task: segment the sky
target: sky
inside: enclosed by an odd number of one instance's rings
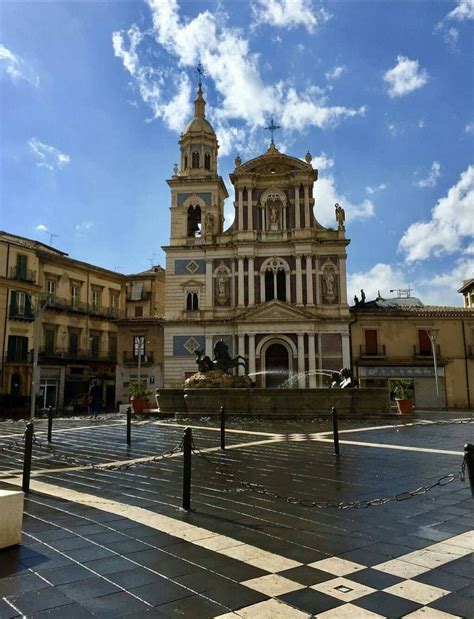
[[[363,287],[368,299],[408,287],[427,304],[462,305],[462,297],[456,290],[466,278],[474,277],[474,115],[473,42],[474,0],[387,1],[239,0],[210,2],[169,0],[121,2],[1,2],[0,7],[0,229],[51,244],[75,258],[123,273],[134,273],[165,262],[162,247],[168,244],[170,193],[166,182],[179,155],[178,138],[192,115],[197,82],[196,67],[200,60],[206,73],[203,84],[207,113],[220,142],[219,169],[231,196],[226,202],[226,224],[233,222],[233,194],[229,177],[238,153],[244,162],[265,152],[270,142],[265,128],[272,116],[281,128],[274,137],[278,150],[302,159],[309,149],[320,177],[315,186],[315,216],[322,225],[335,228],[334,203],[341,203],[346,213],[349,299]]]

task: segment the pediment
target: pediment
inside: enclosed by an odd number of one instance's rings
[[[266,175],[273,175],[284,174],[290,172],[303,172],[307,174],[314,172],[313,168],[305,162],[293,157],[286,155],[276,150],[275,151],[266,153],[243,164],[234,170],[234,174],[239,175],[249,174]]]
[[[271,301],[243,313],[237,318],[245,322],[276,321],[286,321],[309,320],[314,320],[314,316],[303,310],[292,305],[291,304],[279,301]]]

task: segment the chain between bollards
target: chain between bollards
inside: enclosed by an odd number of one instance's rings
[[[191,469],[192,447],[193,440],[192,437],[192,428],[186,428],[184,433],[183,448],[183,497],[182,506],[184,510],[189,511],[191,508]]]
[[[127,445],[131,447],[131,416],[132,414],[131,407],[128,407],[126,413],[126,421],[127,441]]]
[[[474,499],[474,444],[466,444],[464,447],[465,460],[470,486],[471,494]]]
[[[337,410],[334,406],[331,409],[332,422],[333,426],[333,431],[334,449],[335,455],[339,456],[340,455],[339,444],[338,425]]]
[[[220,406],[220,446],[222,451],[225,451],[225,410],[224,406]]]
[[[48,411],[48,422],[47,435],[47,439],[48,443],[52,443],[52,435],[53,415],[53,410],[52,406],[49,406]]]
[[[34,424],[31,422],[26,425],[24,456],[23,470],[22,489],[24,493],[29,492],[30,486],[31,467],[32,455],[33,442],[34,434]]]

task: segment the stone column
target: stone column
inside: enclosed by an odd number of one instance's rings
[[[238,337],[238,355],[245,357],[245,335],[243,334],[239,334]],[[244,372],[244,368],[242,366],[238,366],[238,375],[242,375],[246,372]]]
[[[348,333],[341,333],[342,343],[342,358],[344,368],[351,368],[350,353],[350,342]]]
[[[239,217],[238,228],[239,230],[243,230],[243,200],[243,193],[242,189],[238,189],[238,219]]]
[[[238,261],[238,306],[243,308],[244,304],[244,258],[239,256]]]
[[[316,369],[315,356],[315,337],[313,333],[308,333],[308,359],[309,381],[309,388],[316,388],[316,374],[314,373]]]
[[[249,292],[248,301],[249,306],[255,305],[255,285],[254,262],[254,258],[249,256],[248,261],[248,288]]]
[[[211,335],[206,334],[205,339],[205,355],[209,356],[212,360],[213,354],[213,336]]]
[[[339,269],[340,277],[339,275],[340,285],[340,304],[347,304],[347,293],[346,270],[346,257],[339,257]]]
[[[322,351],[322,342],[321,333],[317,333],[318,343],[318,349],[319,353],[320,365],[319,369],[322,370],[324,369],[324,361]],[[323,374],[319,374],[318,377],[318,383],[319,387],[323,387]]]
[[[299,187],[298,185],[295,189],[295,228],[300,228],[301,226],[300,210],[299,191]]]
[[[312,260],[312,256],[307,254],[306,259],[306,284],[307,296],[306,305],[314,305],[313,283]]]
[[[206,281],[206,290],[205,301],[206,309],[211,309],[213,306],[213,275],[212,270],[213,262],[209,258],[206,262],[206,275],[205,273]]]
[[[297,337],[298,364],[298,388],[305,388],[305,378],[304,371],[305,373],[304,341],[304,334],[298,332]]]
[[[256,355],[255,346],[255,334],[249,334],[248,338],[249,346],[248,365],[249,371],[249,375],[255,374],[256,370],[256,362],[255,353]],[[250,380],[255,381],[256,377],[252,375]]]
[[[297,255],[296,258],[296,305],[302,305],[303,301],[302,290],[302,272],[301,255]]]
[[[304,201],[305,223],[305,228],[309,228],[310,224],[310,215],[309,194],[309,188],[306,184],[304,187]]]
[[[248,225],[248,229],[251,230],[253,229],[253,203],[252,192],[252,188],[248,188],[247,193],[247,199]]]

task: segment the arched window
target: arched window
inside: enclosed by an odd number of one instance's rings
[[[187,237],[199,237],[201,233],[201,211],[200,206],[195,206],[191,205],[188,209],[187,222]]]
[[[199,152],[197,151],[193,151],[192,154],[192,168],[199,168],[200,166],[200,159]]]
[[[188,158],[186,155],[184,158],[184,169],[187,170],[188,166]]]
[[[262,269],[260,273],[261,279],[262,301],[267,302],[275,299],[284,302],[289,301],[290,275],[289,267],[285,260],[275,257],[269,259],[262,265]]]
[[[211,167],[211,157],[209,153],[205,153],[204,161],[204,165],[205,169],[210,171]]]
[[[277,272],[276,280],[277,288],[277,293],[276,298],[281,301],[286,301],[286,274],[282,269]]]
[[[186,310],[189,311],[197,311],[199,308],[199,302],[198,293],[196,292],[191,291],[186,293]]]

